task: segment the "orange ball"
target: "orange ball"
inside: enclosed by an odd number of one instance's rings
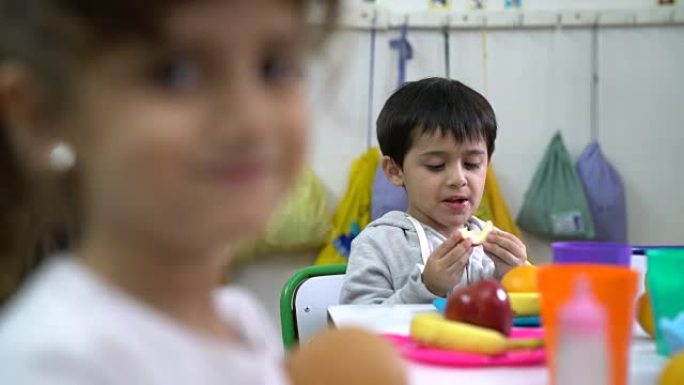
[[[534,292],[538,292],[538,268],[533,265],[521,265],[509,270],[504,276],[501,281],[501,285],[507,292],[512,293]]]
[[[648,292],[644,292],[639,298],[637,302],[636,309],[636,314],[637,320],[641,327],[653,338],[655,334],[655,325],[650,296]]]
[[[322,384],[331,385],[407,385],[408,381],[404,361],[389,342],[371,332],[355,328],[327,329],[302,346],[289,357],[286,365],[293,385],[318,385]]]

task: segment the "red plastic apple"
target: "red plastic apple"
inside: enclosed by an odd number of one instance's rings
[[[513,312],[510,304],[508,295],[498,282],[489,278],[453,292],[448,298],[445,313],[445,317],[450,320],[466,323],[496,330],[508,336],[513,323]]]

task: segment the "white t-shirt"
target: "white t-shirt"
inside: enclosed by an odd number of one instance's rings
[[[219,342],[192,330],[107,284],[83,267],[76,259],[69,257],[55,257],[36,273],[14,300],[3,309],[0,318],[0,384],[7,385],[97,385],[120,384],[124,385],[227,384],[279,385],[288,383],[281,365],[283,353],[280,341],[264,313],[246,292],[232,287],[218,290],[214,299],[220,313],[245,342]]]

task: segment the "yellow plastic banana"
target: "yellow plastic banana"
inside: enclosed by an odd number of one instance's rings
[[[487,221],[482,231],[471,231],[464,228],[459,230],[461,233],[463,238],[470,238],[473,245],[480,245],[484,243],[488,235],[494,228],[492,221]]]
[[[535,316],[540,314],[540,298],[539,293],[531,292],[529,293],[508,293],[510,303],[513,311],[516,316]]]
[[[502,334],[493,330],[464,323],[451,321],[436,313],[423,313],[415,316],[412,321],[410,330],[411,336],[414,340],[427,346],[456,351],[490,355],[501,354],[512,349],[529,349],[541,346],[543,342],[539,339],[508,339]]]

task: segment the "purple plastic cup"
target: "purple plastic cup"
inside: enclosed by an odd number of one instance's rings
[[[552,242],[553,256],[553,262],[559,264],[576,264],[580,263],[603,264],[630,267],[632,248],[630,245],[618,243],[600,242]]]

